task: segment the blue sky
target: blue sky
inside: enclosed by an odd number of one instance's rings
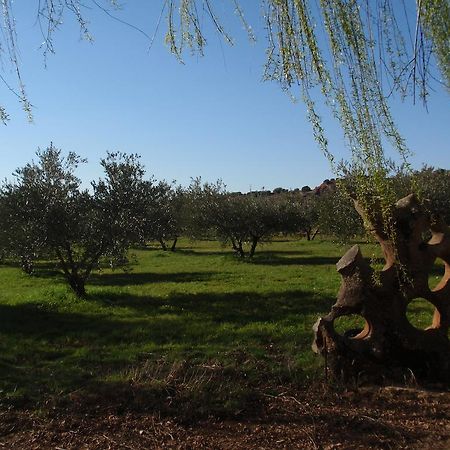
[[[95,8],[88,13],[95,42],[91,44],[80,40],[77,26],[69,17],[55,36],[56,54],[48,57],[46,69],[40,46],[42,39],[31,2],[16,2],[14,6],[17,19],[22,71],[28,95],[34,106],[34,124],[29,124],[14,97],[2,89],[1,102],[8,107],[11,118],[9,125],[0,128],[0,178],[10,177],[11,172],[32,159],[38,147],[45,148],[51,141],[65,151],[73,151],[89,159],[89,163],[79,171],[86,182],[101,175],[98,161],[110,149],[140,154],[149,174],[186,185],[192,177],[200,176],[209,182],[221,178],[231,190],[246,191],[250,189],[313,186],[332,176],[328,163],[314,142],[303,104],[293,102],[276,84],[261,81],[265,52],[264,31],[256,27],[258,43],[250,44],[237,19],[226,23],[236,40],[236,46],[228,47],[214,33],[210,36],[205,58],[186,55],[184,66],[175,59],[164,44],[164,21],[150,52],[148,40],[139,33],[107,17]],[[450,169],[449,133],[450,117],[447,94],[439,90],[429,98],[428,113],[419,105],[412,105],[411,101],[394,103],[394,110],[398,125],[415,155],[412,160],[414,167],[420,167],[423,163]],[[125,4],[119,17],[136,25],[152,35],[156,25],[161,2],[138,0]],[[347,155],[339,127],[329,119],[325,119],[331,150],[339,159]],[[249,11],[249,22],[260,23],[259,11]]]

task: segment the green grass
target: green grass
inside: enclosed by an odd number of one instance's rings
[[[251,406],[258,386],[304,383],[321,376],[321,360],[311,352],[312,326],[318,316],[327,313],[334,302],[340,281],[334,265],[347,248],[324,241],[280,241],[260,248],[253,261],[241,261],[214,242],[204,241],[193,243],[183,239],[177,253],[164,252],[157,249],[135,250],[136,260],[129,272],[105,270],[93,275],[87,287],[89,299],[80,301],[67,288],[63,280],[48,264],[31,277],[14,267],[0,266],[0,401],[4,406],[12,403],[42,407],[52,402],[76,400],[80,391],[85,399],[100,393],[114,403],[125,392],[128,406],[131,401],[162,409],[161,404],[203,409],[205,413],[233,414]],[[430,313],[421,303],[415,317]],[[364,251],[369,257],[373,247]]]

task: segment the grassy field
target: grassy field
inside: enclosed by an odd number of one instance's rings
[[[128,272],[105,270],[93,275],[87,287],[89,296],[87,300],[79,300],[69,291],[60,275],[48,264],[29,277],[15,267],[0,265],[0,401],[3,406],[14,404],[40,409],[48,406],[92,400],[91,405],[111,402],[122,408],[156,408],[163,412],[175,408],[188,414],[233,416],[249,410],[257,403],[259,395],[282,386],[303,386],[323,377],[322,361],[311,352],[312,326],[318,316],[328,312],[341,282],[334,265],[349,246],[342,246],[325,241],[280,241],[260,247],[253,261],[240,261],[214,241],[192,242],[183,240],[175,254],[154,248],[135,250],[135,261]],[[424,326],[431,320],[432,310],[418,301],[411,310],[410,319],[418,326]],[[374,247],[366,246],[364,255],[371,256]],[[344,322],[343,327],[355,325]]]

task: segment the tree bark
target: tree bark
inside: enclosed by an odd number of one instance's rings
[[[259,241],[259,238],[255,236],[253,236],[252,239],[251,247],[249,252],[249,256],[251,259],[254,255],[257,245]]]
[[[69,284],[71,288],[78,298],[86,298],[87,294],[85,288],[85,282],[86,282],[85,278],[81,276],[76,273],[71,273],[67,278]]]
[[[178,237],[175,237],[170,250],[173,252],[175,252],[178,239]]]
[[[393,213],[394,239],[385,233],[382,221],[378,218],[370,222],[372,232],[381,245],[386,263],[384,269],[376,273],[363,257],[357,245],[351,248],[337,264],[337,270],[343,278],[337,300],[328,315],[318,320],[314,327],[315,335],[313,349],[325,357],[327,366],[333,378],[345,381],[363,380],[383,382],[387,379],[403,382],[412,377],[417,381],[450,383],[450,345],[448,334],[450,323],[450,232],[445,223],[433,221],[423,210],[414,196],[410,195],[397,202]],[[435,308],[433,321],[427,329],[418,329],[409,322],[406,313],[409,303],[418,298],[428,300]],[[361,315],[365,321],[365,327],[354,335],[338,334],[334,327],[334,321],[339,317],[354,314]],[[437,257],[444,261],[445,273],[439,285],[432,289],[428,286],[428,277]],[[356,208],[366,221],[370,220],[359,204],[355,202]],[[432,239],[424,241],[423,236],[431,231]]]
[[[311,231],[310,229],[306,229],[305,232],[307,240],[307,241],[311,241]]]
[[[65,258],[60,248],[56,246],[55,250],[58,257],[65,277],[70,287],[78,298],[86,298],[87,294],[85,288],[86,281],[91,273],[92,269],[100,254],[94,256],[88,264],[87,255],[80,263],[76,263],[73,258],[73,254],[69,244],[65,244],[65,249],[67,256],[67,261]],[[82,276],[79,271],[80,266],[87,265]]]
[[[167,251],[167,246],[165,242],[161,237],[159,240],[158,240],[163,250],[163,251]]]
[[[232,238],[231,237],[232,246],[233,250],[239,255],[239,257],[243,258],[245,257],[245,253],[243,249],[242,242],[241,240],[236,240]]]

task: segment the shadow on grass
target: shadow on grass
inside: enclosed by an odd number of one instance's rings
[[[213,272],[188,272],[166,273],[136,272],[132,271],[126,272],[120,272],[118,271],[113,273],[93,273],[89,279],[89,284],[103,286],[116,286],[139,285],[162,282],[181,282],[185,283],[190,282],[207,281],[216,274]]]
[[[92,313],[60,311],[37,303],[10,305],[0,305],[0,333],[2,337],[0,344],[0,401],[36,404],[44,402],[47,398],[75,390],[87,382],[94,382],[109,374],[119,373],[135,361],[149,347],[154,355],[171,354],[173,358],[189,358],[194,356],[204,360],[220,351],[230,351],[238,347],[263,353],[266,343],[274,339],[288,346],[292,341],[309,343],[313,318],[305,319],[302,315],[316,315],[328,310],[333,299],[319,298],[307,292],[293,291],[281,294],[277,293],[258,294],[254,293],[200,294],[178,294],[165,299],[106,292],[91,296],[90,300],[111,306],[100,310],[95,306]],[[119,307],[127,307],[135,310],[137,314],[124,314]],[[303,328],[294,328],[300,324]]]
[[[248,262],[258,265],[278,266],[287,265],[335,265],[339,261],[340,257],[329,257],[325,256],[323,257],[317,256],[313,257],[309,256],[287,257],[281,256],[280,253],[260,252],[261,253],[256,253],[253,259],[248,260]],[[290,252],[294,255],[302,255],[302,252]]]
[[[9,401],[19,405],[45,401],[49,396],[74,389],[95,376],[93,375],[101,364],[101,354],[89,351],[98,346],[119,344],[123,335],[131,332],[131,325],[100,316],[50,310],[37,303],[14,305],[0,305],[0,333],[2,337],[0,344],[1,357],[0,362],[0,402]],[[118,356],[113,364],[119,364]]]
[[[199,248],[191,249],[185,248],[176,253],[180,255],[191,256],[206,256],[204,255],[213,256],[236,256],[236,252],[232,250],[231,246],[225,246],[222,251],[204,249],[206,250],[198,249]],[[269,258],[273,255],[300,255],[311,254],[311,250],[277,250],[276,252],[268,250],[260,250],[256,249],[255,257],[261,256]]]
[[[57,276],[62,274],[58,268],[57,262],[45,261],[38,261],[40,260],[34,262],[33,266],[35,271],[29,276],[36,277],[48,277]],[[13,260],[9,260],[2,263],[3,266],[20,269],[22,269],[21,262]]]
[[[212,250],[195,248],[186,248],[188,247],[177,250],[175,253],[181,256],[227,256],[232,257],[235,253],[231,248],[225,247],[221,250]]]
[[[210,280],[217,273],[213,272],[183,272],[167,273],[145,272],[137,272],[132,269],[127,271],[119,269],[113,272],[102,272],[96,271],[91,274],[88,281],[88,285],[101,286],[128,286],[149,284],[156,283],[184,283],[204,281]],[[59,279],[61,282],[65,280],[63,273],[53,265],[49,264],[42,264],[37,267],[35,272],[29,277],[34,278],[42,278]]]
[[[54,310],[39,303],[32,303],[13,305],[0,305],[0,330],[2,334],[20,337],[50,339],[61,339],[70,343],[73,336],[78,345],[91,344],[95,345],[120,343],[153,342],[160,344],[170,342],[189,343],[189,336],[186,332],[189,326],[206,324],[205,319],[212,325],[226,323],[239,327],[258,322],[273,323],[279,321],[288,321],[294,325],[303,321],[302,316],[326,313],[335,299],[316,295],[305,291],[295,290],[281,293],[261,293],[249,292],[194,294],[175,294],[165,298],[131,295],[127,293],[103,292],[91,294],[88,301],[94,301],[110,307],[124,307],[136,309],[137,314],[120,316],[120,312],[111,314],[106,309],[100,313],[87,314]],[[143,328],[147,329],[142,335]],[[198,335],[198,330],[193,334]]]
[[[105,305],[127,307],[138,310],[139,314],[154,315],[185,315],[192,314],[202,319],[220,323],[227,322],[240,326],[255,322],[274,322],[288,319],[294,322],[302,320],[300,316],[311,314],[315,315],[325,313],[336,299],[316,295],[307,291],[295,290],[281,293],[270,293],[261,294],[253,292],[215,293],[200,293],[174,294],[166,298],[131,295],[127,293],[107,292],[101,292],[91,295],[91,300],[100,302]]]

